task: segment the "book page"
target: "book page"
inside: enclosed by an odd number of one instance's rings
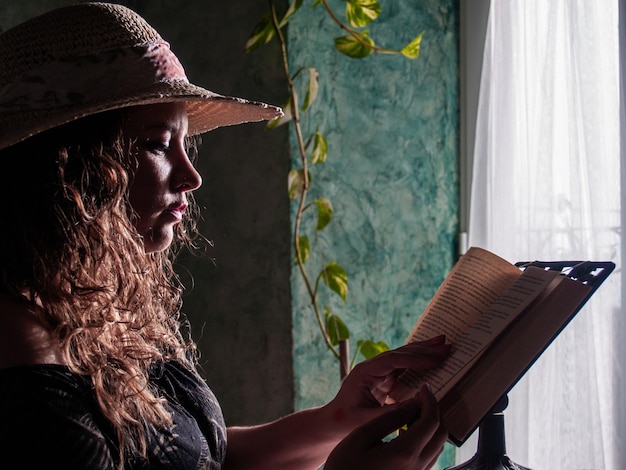
[[[453,350],[458,342],[497,298],[522,274],[521,270],[507,261],[484,249],[472,247],[463,255],[450,272],[421,316],[406,342],[426,340],[442,334],[446,335],[446,341],[453,345]],[[397,400],[411,393],[410,388],[419,388],[425,377],[417,371],[407,370],[402,375],[391,397]],[[448,380],[447,375],[443,380]]]
[[[488,309],[471,327],[462,338],[452,345],[451,354],[440,368],[431,371],[423,376],[423,380],[429,382],[436,396],[440,398],[448,392],[459,380],[462,375],[475,363],[494,340],[532,304],[550,294],[563,278],[557,271],[548,271],[535,267],[528,267],[511,285]]]
[[[426,340],[444,333],[448,342],[455,344],[460,338],[475,322],[480,316],[517,277],[521,274],[521,270],[507,261],[481,248],[472,247],[463,255],[450,272],[425,310],[408,338],[406,342]]]
[[[531,304],[519,319],[506,328],[506,334],[498,337],[481,356],[480,360],[468,371],[462,373],[463,377],[440,402],[450,435],[458,442],[463,442],[471,433],[500,397],[504,395],[549,345],[562,328],[568,323],[593,291],[593,287],[560,275],[552,281],[544,294]]]

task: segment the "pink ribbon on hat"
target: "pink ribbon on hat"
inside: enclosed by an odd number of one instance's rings
[[[106,102],[128,96],[141,97],[141,93],[151,84],[176,80],[188,81],[184,70],[180,62],[170,49],[169,44],[163,40],[146,45],[107,50],[82,56],[59,59],[24,74],[0,90],[0,109],[7,111],[30,110],[41,110],[86,103]]]
[[[150,46],[149,46],[143,58],[151,61],[155,67],[157,81],[163,80],[180,79],[188,80],[182,65],[176,56],[172,52],[168,43],[164,41],[160,41]]]

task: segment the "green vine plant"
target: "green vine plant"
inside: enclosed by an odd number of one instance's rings
[[[349,359],[348,346],[350,331],[346,323],[326,305],[322,308],[319,304],[320,287],[325,286],[340,297],[346,304],[348,292],[348,276],[344,268],[335,261],[329,261],[314,279],[308,271],[306,264],[312,252],[309,237],[303,233],[304,214],[315,210],[314,225],[317,232],[326,228],[333,218],[333,206],[329,199],[320,196],[313,202],[306,201],[312,182],[311,166],[323,164],[328,157],[328,141],[319,130],[304,138],[301,124],[301,114],[308,110],[317,97],[319,80],[317,68],[303,65],[293,72],[290,65],[283,31],[293,17],[303,5],[303,0],[293,0],[284,14],[279,15],[274,0],[269,0],[269,10],[258,22],[246,45],[246,51],[252,51],[276,39],[279,43],[283,69],[288,88],[288,96],[283,106],[284,116],[270,122],[267,127],[271,129],[291,122],[298,149],[300,168],[292,169],[289,174],[288,187],[289,198],[297,204],[293,225],[293,246],[295,261],[305,286],[322,336],[327,347],[340,363],[341,377],[345,376],[357,361],[360,355],[366,358],[372,357],[390,348],[385,342],[368,339],[359,339],[353,357]],[[401,49],[391,49],[378,46],[365,28],[378,18],[381,12],[381,7],[377,0],[345,0],[345,21],[340,19],[330,6],[327,0],[313,0],[310,7],[320,7],[345,35],[334,38],[334,47],[341,53],[351,58],[360,59],[375,53],[401,55],[409,59],[415,59],[419,56],[422,37],[421,33]],[[298,90],[304,90],[304,99],[300,105]]]

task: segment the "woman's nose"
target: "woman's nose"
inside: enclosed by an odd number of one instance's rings
[[[180,163],[176,173],[175,188],[180,191],[193,191],[199,188],[202,183],[202,177],[189,159],[185,150],[181,148],[180,157]]]
[[[202,178],[198,171],[196,170],[194,166],[190,164],[190,168],[189,175],[185,180],[188,187],[185,191],[193,191],[199,188],[202,184]]]

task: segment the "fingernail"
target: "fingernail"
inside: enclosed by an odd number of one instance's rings
[[[442,344],[436,345],[434,349],[435,349],[438,355],[443,356],[447,356],[450,352],[452,345],[449,343],[444,343],[446,344]]]

